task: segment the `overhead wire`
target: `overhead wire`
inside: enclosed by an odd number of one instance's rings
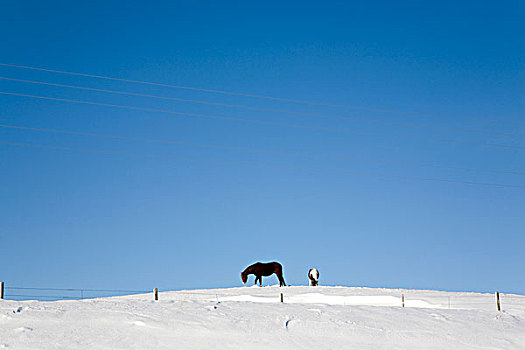
[[[202,92],[218,94],[245,97],[269,100],[306,105],[348,109],[369,111],[402,115],[409,115],[415,117],[429,117],[442,119],[442,116],[425,113],[421,113],[401,111],[371,107],[367,107],[352,105],[345,105],[298,99],[283,98],[258,94],[244,93],[213,89],[209,89],[203,88],[146,81],[113,77],[74,72],[30,66],[4,63],[0,63],[0,66],[48,72],[60,74],[85,77],[130,83],[140,84]],[[477,118],[459,117],[453,117],[453,119],[458,119],[489,123],[493,123],[511,125],[525,125],[525,123],[520,123],[498,120],[497,121],[483,120]]]
[[[104,154],[112,155],[149,158],[158,159],[166,159],[179,160],[202,163],[209,163],[225,165],[233,165],[282,169],[286,169],[296,171],[303,171],[321,173],[344,174],[351,174],[361,176],[367,176],[377,178],[392,178],[404,180],[411,180],[431,182],[452,183],[471,185],[476,185],[505,188],[525,189],[525,186],[519,185],[506,184],[482,182],[468,181],[449,179],[420,177],[416,176],[406,176],[375,173],[371,172],[324,168],[298,167],[274,164],[240,161],[229,161],[195,158],[179,156],[167,156],[152,154],[123,152],[104,150],[99,150],[84,148],[55,146],[47,145],[14,142],[4,141],[0,141],[0,144],[14,146],[39,148],[70,151],[75,151]]]
[[[0,76],[0,80],[19,82],[23,83],[44,85],[78,90],[98,92],[139,97],[151,98],[172,101],[214,106],[260,111],[289,114],[293,115],[313,117],[317,118],[360,121],[378,124],[394,126],[436,130],[480,134],[498,136],[514,137],[525,138],[524,134],[509,133],[448,127],[428,125],[413,123],[394,122],[364,117],[330,115],[269,108],[254,107],[249,105],[229,104],[205,101],[201,100],[189,99],[130,92],[124,91],[95,88],[83,86],[54,83],[39,81],[22,79]]]
[[[170,111],[139,107],[118,105],[94,102],[33,95],[4,92],[0,92],[2,94],[59,101],[129,109],[152,112],[165,113],[194,117],[218,118],[222,119],[265,124],[328,131],[348,132],[356,134],[363,134],[353,130],[312,127],[298,124],[290,124],[259,120],[213,115]],[[25,80],[5,77],[0,77],[0,79],[78,89],[120,94],[155,98],[185,102],[225,106],[225,107],[261,110],[294,114],[305,114],[300,112],[263,108],[241,105],[224,104],[198,100],[183,99],[161,96],[125,92],[115,90],[101,89],[79,86]],[[204,89],[147,82],[125,79],[91,75],[86,74],[44,69],[34,67],[10,65],[0,63],[0,65],[48,71],[57,73],[78,75],[106,79],[171,87],[184,88],[201,91],[231,94],[239,94],[217,90]],[[472,145],[473,144],[506,148],[525,149],[525,147],[488,143],[460,142],[456,140],[452,140],[406,136],[363,133],[368,136],[394,137],[423,139],[442,142],[454,142]],[[176,143],[171,141],[149,140],[142,138],[134,138],[115,135],[107,135],[66,131],[62,130],[40,129],[39,131],[71,133],[102,137],[121,138],[152,142]],[[453,167],[413,163],[409,165],[429,167],[438,167],[459,170],[506,173],[517,175],[523,175],[523,173],[510,171],[485,170],[469,168]],[[296,152],[289,152],[236,148],[237,150],[261,152],[299,155],[304,156],[324,157],[331,158],[335,157],[328,155],[304,154]],[[242,96],[266,98],[298,103],[307,102],[300,100],[291,100],[251,94],[240,94]],[[224,146],[185,143],[189,145],[197,145],[203,147],[210,147],[228,149],[232,148]],[[416,124],[388,123],[390,125],[429,127]],[[502,136],[524,137],[525,135],[496,133]],[[454,129],[456,131],[485,133],[476,130],[460,129]],[[336,116],[321,116],[347,119],[351,118]],[[336,157],[341,160],[349,157]],[[306,114],[319,117],[320,115]]]
[[[338,156],[325,154],[297,152],[274,150],[261,149],[245,147],[235,147],[202,143],[194,143],[175,140],[163,140],[140,137],[106,134],[78,131],[44,128],[40,128],[14,125],[0,124],[0,128],[24,130],[53,133],[77,135],[112,139],[138,141],[154,143],[171,144],[184,145],[198,147],[210,148],[234,151],[275,154],[304,157],[351,161],[401,166],[409,166],[455,170],[475,172],[517,175],[524,176],[525,172],[473,168],[431,164],[411,162],[400,162],[384,161],[346,155],[342,156]]]
[[[194,113],[180,112],[168,110],[121,105],[112,104],[81,100],[26,94],[10,92],[0,91],[0,94],[30,98],[49,100],[107,107],[147,112],[162,113],[190,117],[217,119],[260,124],[265,125],[289,127],[310,130],[348,133],[356,135],[383,137],[387,137],[401,139],[408,139],[425,140],[444,143],[454,143],[475,146],[482,146],[523,150],[525,147],[506,144],[491,143],[485,142],[470,142],[430,137],[426,137],[407,135],[401,135],[374,133],[365,132],[352,130],[344,128],[333,128],[309,126],[295,123],[285,123],[262,120],[242,118],[228,116]]]

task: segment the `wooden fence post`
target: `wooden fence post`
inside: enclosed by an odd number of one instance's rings
[[[405,305],[405,301],[404,294],[402,294],[402,306],[404,309]]]
[[[283,303],[284,301],[283,297],[283,293],[280,293],[280,302]]]
[[[157,301],[158,301],[158,289],[156,288],[154,288],[154,300]]]
[[[4,299],[4,282],[2,281],[0,281],[0,299]]]
[[[497,306],[498,311],[501,311],[500,299],[499,292],[496,292],[496,296]]]

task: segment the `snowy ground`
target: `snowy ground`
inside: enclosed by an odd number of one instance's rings
[[[525,349],[525,296],[501,295],[503,312],[497,312],[494,296],[490,294],[338,287],[283,287],[272,286],[169,292],[160,292],[158,301],[154,302],[152,294],[73,301],[40,302],[36,301],[0,301],[0,348],[15,349],[284,349]],[[401,308],[401,294],[405,294],[405,308]],[[284,303],[280,303],[280,292],[284,294]]]

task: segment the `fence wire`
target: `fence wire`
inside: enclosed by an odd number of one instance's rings
[[[17,301],[33,299],[44,301],[67,300],[81,300],[108,297],[112,297],[145,294],[153,294],[153,288],[148,290],[108,289],[80,288],[59,288],[4,286],[4,299],[9,299]],[[409,307],[410,301],[424,301],[438,308],[453,309],[496,309],[496,300],[494,295],[487,294],[481,295],[461,295],[439,296],[423,295],[413,294],[408,291],[399,295],[399,307]],[[230,293],[224,293],[181,291],[164,289],[158,292],[169,292],[169,300],[182,302],[191,301],[215,301],[227,300],[234,295]],[[510,309],[525,309],[525,297],[517,295],[500,293],[501,310]],[[250,289],[249,294],[253,297],[270,298],[270,295],[259,293]],[[350,306],[355,304],[345,304],[343,305]],[[347,295],[350,297],[359,295]],[[278,293],[275,300],[278,300]],[[404,302],[402,300],[403,294]]]
[[[75,288],[56,288],[34,287],[6,287],[4,289],[4,299],[10,299],[15,298],[21,300],[26,300],[32,298],[48,301],[51,300],[79,300],[103,297],[120,296],[123,294],[130,295],[151,293],[151,290],[134,290],[112,289]],[[22,294],[25,291],[37,291],[40,293]],[[69,295],[61,294],[63,295],[57,295],[53,292],[68,292]],[[75,293],[78,295],[70,295]],[[51,292],[51,295],[46,292]],[[9,291],[15,291],[13,293]]]

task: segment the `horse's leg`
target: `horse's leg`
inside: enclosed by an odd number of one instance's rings
[[[260,275],[258,276],[256,276],[255,282],[255,286],[257,283],[258,280],[259,282],[260,287],[262,287],[262,276]]]
[[[256,275],[255,278],[254,285],[256,285],[258,280],[260,277]]]
[[[285,287],[286,285],[286,284],[282,275],[282,271],[280,271],[277,275],[280,283],[280,287],[284,285]]]

